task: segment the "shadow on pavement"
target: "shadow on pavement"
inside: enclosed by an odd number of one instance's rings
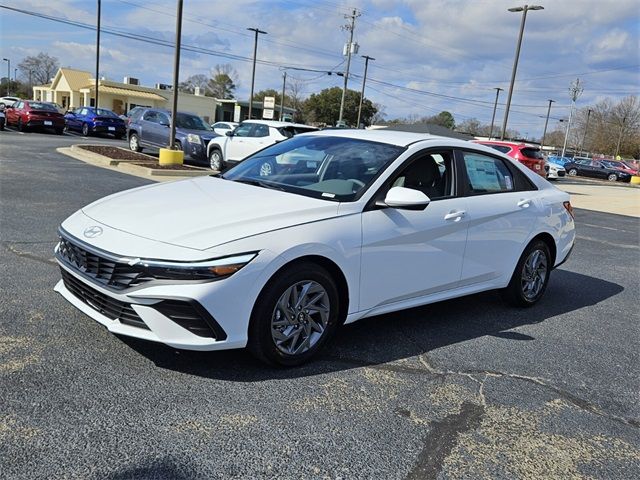
[[[243,350],[212,352],[179,351],[163,345],[120,336],[122,341],[160,367],[192,375],[225,380],[245,382],[302,377],[386,363],[423,354],[441,347],[489,335],[515,341],[536,341],[532,336],[508,331],[519,326],[539,323],[551,318],[597,304],[622,292],[623,286],[596,278],[564,270],[554,270],[544,299],[537,305],[527,309],[518,309],[507,306],[496,292],[488,292],[361,320],[338,331],[333,341],[310,363],[298,368],[282,369],[265,366]]]

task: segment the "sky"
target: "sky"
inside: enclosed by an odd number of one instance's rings
[[[281,89],[283,69],[287,69],[288,80],[297,82],[304,96],[343,83],[343,78],[326,72],[344,70],[346,63],[341,51],[348,38],[345,15],[356,9],[359,14],[355,22],[354,41],[361,47],[352,61],[349,88],[361,89],[365,54],[375,58],[369,65],[365,97],[383,106],[387,119],[410,116],[431,116],[443,110],[451,111],[458,123],[471,118],[490,124],[497,87],[502,88],[495,125],[502,122],[522,13],[508,12],[508,8],[523,5],[514,0],[184,0],[182,44],[198,52],[182,50],[181,81],[193,74],[208,74],[216,64],[232,64],[239,76],[236,98],[249,99],[254,36],[247,28],[256,27],[269,33],[259,37],[255,89]],[[544,10],[528,12],[508,126],[530,138],[541,137],[549,98],[555,100],[551,112],[550,131],[569,113],[569,85],[579,77],[585,88],[576,105],[583,108],[606,98],[616,99],[640,93],[640,10],[637,0],[540,0]],[[138,77],[143,85],[172,82],[173,49],[156,41],[173,42],[175,32],[176,0],[102,0],[101,76],[121,82],[124,76]],[[43,51],[59,59],[62,66],[95,71],[95,31],[1,8],[0,13],[0,54],[16,66],[23,57]],[[0,0],[1,5],[95,26],[96,0]],[[113,35],[108,32],[144,37],[155,44]]]

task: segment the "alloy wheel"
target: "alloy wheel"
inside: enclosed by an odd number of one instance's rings
[[[138,151],[138,147],[139,147],[138,143],[138,139],[137,135],[131,135],[129,141],[130,150],[134,151]]]
[[[217,150],[213,150],[210,156],[210,168],[213,170],[217,170],[217,171],[221,170],[222,164],[222,160],[221,153]]]
[[[615,174],[611,174],[608,176],[608,180],[612,182],[618,181],[617,180],[617,175]]]
[[[577,170],[575,169],[571,169],[568,171],[568,175],[571,176],[576,176],[577,174]]]
[[[272,338],[278,350],[288,355],[299,355],[309,350],[319,341],[326,331],[330,315],[330,303],[328,293],[321,284],[310,280],[305,280],[296,283],[285,290],[277,302],[271,318],[271,332]]]
[[[544,287],[546,279],[548,268],[547,258],[545,252],[539,249],[531,251],[524,264],[521,277],[522,292],[526,299],[530,301],[536,299]]]

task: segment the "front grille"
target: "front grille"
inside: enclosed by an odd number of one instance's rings
[[[149,329],[144,322],[133,309],[130,304],[112,298],[90,287],[69,273],[63,268],[61,268],[62,277],[66,288],[76,297],[81,301],[112,320],[119,320],[121,323],[145,329]]]
[[[144,266],[136,265],[132,266],[122,262],[118,262],[107,257],[85,249],[65,238],[61,237],[59,247],[58,254],[67,264],[83,273],[98,283],[112,288],[116,290],[122,290],[130,287],[137,286],[158,278],[150,276]]]
[[[558,171],[557,173],[559,177],[564,177],[566,172],[564,171]]]

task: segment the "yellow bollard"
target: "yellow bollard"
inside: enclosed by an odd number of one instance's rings
[[[166,148],[161,148],[159,152],[159,164],[164,165],[183,164],[184,160],[184,152],[181,150],[174,150]]]
[[[640,176],[636,175],[635,175],[631,177],[630,182],[631,184],[635,184],[639,185],[640,183]]]

